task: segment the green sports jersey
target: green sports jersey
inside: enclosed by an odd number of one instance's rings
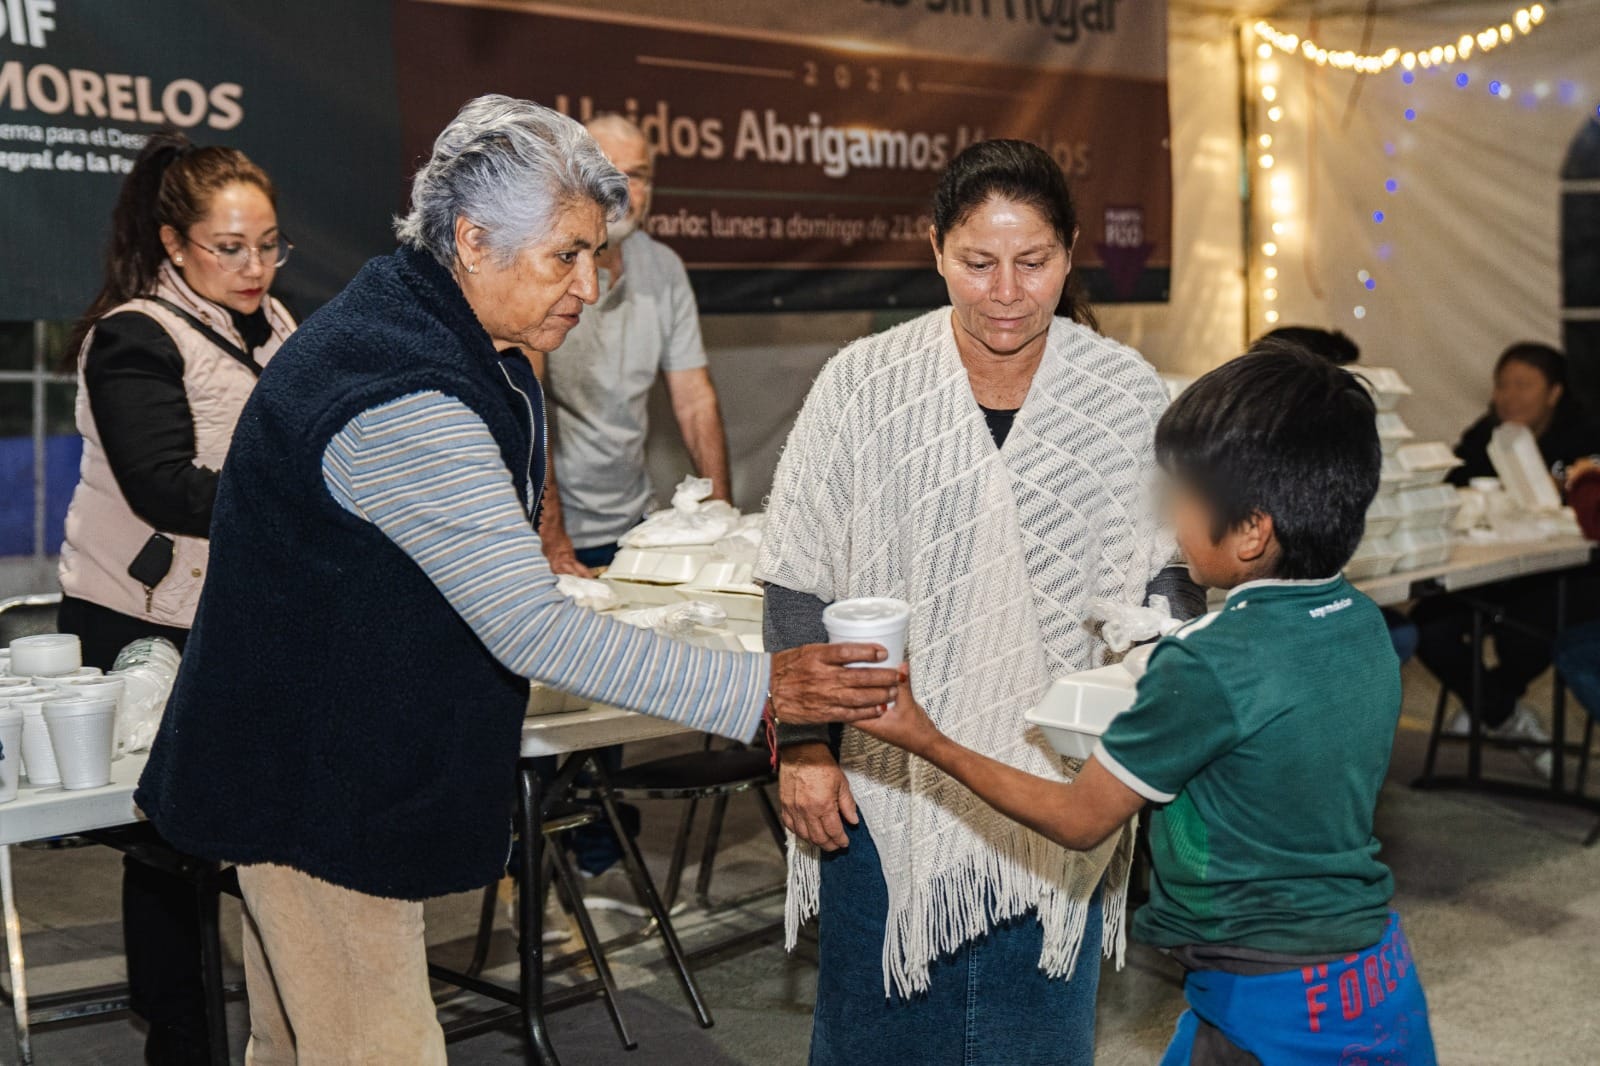
[[[1157,807],[1151,817],[1152,880],[1150,901],[1135,916],[1134,935],[1154,945],[1227,944],[1286,954],[1332,954],[1366,948],[1381,939],[1394,883],[1372,831],[1375,803],[1387,770],[1401,699],[1398,662],[1379,608],[1342,578],[1315,582],[1256,581],[1233,589],[1223,610],[1201,618],[1159,644],[1140,683],[1135,704],[1110,724],[1095,754],[1110,772]]]

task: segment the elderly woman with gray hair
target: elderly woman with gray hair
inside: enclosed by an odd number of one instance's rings
[[[254,1064],[445,1063],[444,1040],[430,999],[421,900],[491,884],[505,869],[519,734],[530,679],[739,740],[755,739],[767,710],[793,721],[859,720],[890,699],[897,671],[845,666],[883,657],[876,646],[809,646],[769,658],[691,648],[586,612],[561,598],[534,531],[546,466],[541,392],[527,355],[556,348],[594,297],[607,221],[626,209],[626,181],[576,122],[529,102],[491,95],[469,102],[443,132],[414,181],[410,214],[396,222],[402,248],[369,264],[281,350],[245,408],[217,494],[208,577],[180,675],[136,799],[165,837],[183,851],[240,865]]]

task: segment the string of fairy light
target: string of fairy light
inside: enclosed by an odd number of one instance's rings
[[[1264,263],[1260,271],[1260,296],[1264,320],[1269,326],[1280,322],[1278,307],[1280,271],[1276,263],[1282,241],[1292,230],[1296,207],[1292,180],[1277,167],[1274,131],[1286,115],[1280,88],[1282,73],[1278,57],[1295,57],[1313,65],[1363,75],[1380,74],[1400,66],[1409,82],[1413,70],[1448,66],[1492,51],[1526,36],[1545,23],[1548,13],[1543,3],[1517,9],[1507,20],[1448,41],[1412,49],[1390,47],[1378,53],[1329,48],[1314,39],[1283,31],[1264,19],[1251,26],[1256,38],[1254,76],[1262,131],[1256,136],[1254,162],[1265,178],[1268,192],[1263,213],[1266,230],[1258,249]],[[1377,284],[1368,272],[1363,270],[1358,279],[1368,292]],[[1355,318],[1365,318],[1365,305],[1353,307]],[[1385,187],[1395,192],[1392,178]],[[1374,216],[1381,223],[1381,212]]]
[[[1486,27],[1475,34],[1463,34],[1455,40],[1412,50],[1391,47],[1379,54],[1366,54],[1348,50],[1330,50],[1314,40],[1283,32],[1264,20],[1254,23],[1254,31],[1262,40],[1261,50],[1269,57],[1273,49],[1291,55],[1297,54],[1318,65],[1363,74],[1377,74],[1390,69],[1398,63],[1406,70],[1449,64],[1469,59],[1475,51],[1486,53],[1528,34],[1544,22],[1547,13],[1544,6],[1537,3],[1517,10],[1508,21]]]

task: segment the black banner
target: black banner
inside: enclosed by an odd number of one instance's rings
[[[606,5],[507,0],[285,0],[249,5],[180,0],[141,4],[63,0],[0,0],[0,320],[74,318],[95,293],[116,190],[149,132],[173,125],[198,142],[238,146],[274,177],[281,225],[298,249],[274,291],[302,316],[339,289],[366,258],[392,248],[391,217],[403,207],[408,176],[441,126],[468,97],[491,90],[526,96],[584,118],[595,109],[634,113],[659,150],[657,199],[646,227],[684,256],[705,311],[933,306],[945,299],[926,244],[927,205],[939,168],[966,142],[988,136],[1022,136],[1050,148],[1076,185],[1083,229],[1074,261],[1096,300],[1166,300],[1171,249],[1171,183],[1166,101],[1164,0],[819,0],[810,21],[781,5],[725,0],[716,26],[687,0],[614,0]]]
[[[277,186],[279,222],[298,248],[292,263],[279,276],[274,292],[303,315],[338,290],[368,257],[392,245],[388,220],[400,205],[402,173],[389,0],[276,0],[262,4],[221,4],[204,0],[162,0],[158,3],[77,3],[66,0],[0,0],[0,303],[0,320],[75,318],[97,290],[116,192],[148,132],[175,126],[199,144],[223,143],[239,148],[267,170]]]

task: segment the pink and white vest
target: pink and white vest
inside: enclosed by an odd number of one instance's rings
[[[59,570],[63,593],[157,625],[188,628],[192,625],[208,561],[208,539],[169,534],[174,542],[174,561],[166,578],[148,596],[144,586],[127,574],[127,568],[156,530],[133,512],[116,482],[95,424],[83,375],[83,361],[93,337],[92,330],[80,350],[75,420],[84,442],[79,479],[67,513]],[[142,297],[128,301],[107,314],[136,310],[157,322],[173,340],[184,363],[184,386],[194,425],[196,465],[220,471],[241,412],[256,383],[256,375],[183,318],[155,300]],[[176,304],[243,349],[246,345],[226,310],[194,293],[170,263],[163,263],[154,294]],[[252,354],[264,366],[296,326],[282,305],[268,295],[263,306],[273,334],[267,343]]]

